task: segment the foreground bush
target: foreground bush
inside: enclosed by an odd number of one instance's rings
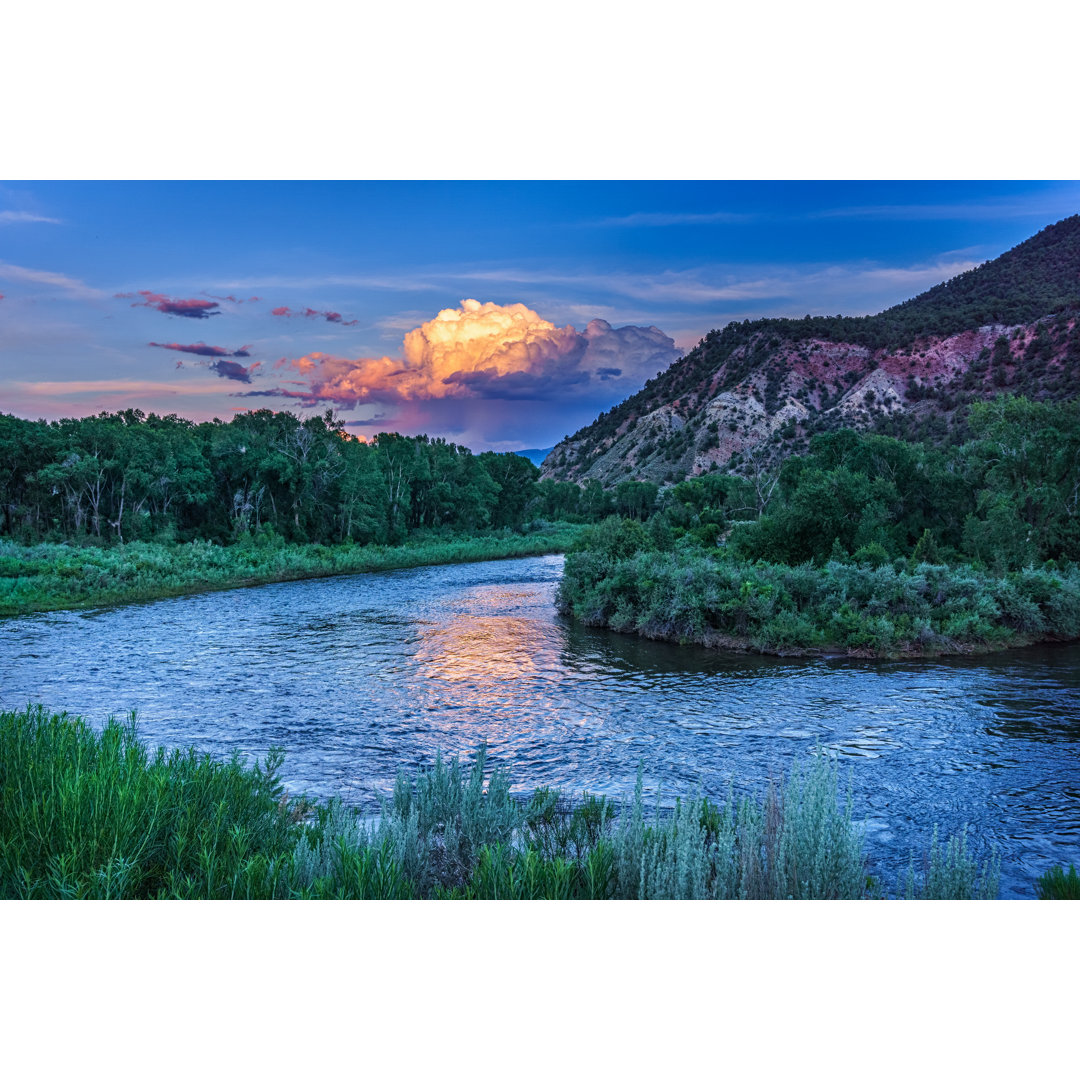
[[[368,823],[338,801],[320,807],[286,796],[277,777],[282,755],[272,752],[263,765],[215,761],[192,750],[149,753],[137,738],[134,724],[111,721],[98,733],[83,721],[33,708],[0,714],[0,898],[159,898],[736,899],[852,899],[881,896],[881,888],[867,877],[861,831],[852,824],[850,794],[840,807],[838,767],[822,755],[759,799],[729,797],[722,807],[702,798],[680,799],[674,813],[646,812],[641,771],[630,803],[617,809],[606,799],[587,796],[573,803],[552,789],[538,789],[526,803],[511,798],[508,774],[497,766],[486,779],[483,749],[470,767],[455,760],[398,780],[376,823]],[[935,836],[921,880],[911,869],[906,895],[915,898],[990,898],[998,894],[996,863],[976,867],[962,835],[940,849]]]

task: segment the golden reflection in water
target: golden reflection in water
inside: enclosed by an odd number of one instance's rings
[[[503,610],[512,604],[515,594],[500,590],[478,589],[468,594],[465,604],[447,614],[443,621],[425,626],[414,658],[421,662],[428,677],[456,684],[466,683],[480,697],[505,692],[507,683],[524,675],[533,674],[550,665],[552,645],[540,620],[517,615],[485,614],[485,609]],[[522,599],[535,599],[529,594],[523,594]]]
[[[445,744],[471,751],[482,742],[504,754],[518,737],[550,740],[558,737],[551,728],[602,724],[594,709],[585,707],[572,719],[559,710],[555,685],[565,680],[561,635],[546,615],[550,598],[536,590],[522,591],[490,586],[476,588],[443,612],[440,619],[419,627],[420,637],[413,656],[425,677],[415,705],[432,711]],[[528,680],[527,689],[522,686],[521,679]]]
[[[427,629],[415,655],[425,666],[425,675],[450,681],[470,681],[480,684],[505,680],[538,670],[536,651],[545,647],[544,637],[532,619],[467,616],[456,616],[449,624]]]

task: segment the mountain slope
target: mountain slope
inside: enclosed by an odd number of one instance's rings
[[[1080,396],[1080,214],[1050,226],[1004,255],[875,316],[768,319],[735,323],[708,334],[698,346],[625,401],[556,446],[543,463],[543,476],[580,481],[593,477],[608,485],[628,478],[673,481],[716,468],[758,469],[764,461],[804,448],[812,433],[842,426],[869,427],[907,437],[945,439],[968,401],[1006,391],[1053,399]]]

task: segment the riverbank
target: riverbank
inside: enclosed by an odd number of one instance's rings
[[[831,561],[822,566],[790,566],[740,559],[721,550],[631,551],[597,542],[568,556],[556,599],[560,612],[584,623],[652,639],[782,656],[841,655],[863,658],[893,658],[983,653],[1044,642],[1072,641],[1080,637],[1080,568],[1030,568],[1000,575],[971,567],[898,561],[876,565]]]
[[[284,757],[278,752],[251,767],[182,751],[149,753],[133,725],[110,721],[100,733],[81,720],[35,708],[0,714],[0,898],[195,899],[873,899],[993,899],[999,894],[999,863],[994,855],[980,864],[963,833],[940,843],[935,832],[925,858],[895,887],[868,877],[861,828],[853,822],[850,798],[842,799],[838,765],[822,754],[762,795],[718,805],[697,797],[681,801],[671,816],[645,810],[641,771],[631,800],[621,805],[586,795],[574,800],[545,787],[524,801],[511,797],[509,774],[499,766],[489,770],[482,747],[471,765],[438,759],[433,768],[400,777],[377,822],[369,823],[339,802],[320,804],[286,796],[277,776]]]
[[[205,541],[170,544],[138,542],[108,547],[79,547],[62,544],[40,544],[27,547],[8,542],[0,543],[0,616],[93,607],[289,581],[346,574],[562,553],[572,548],[585,526],[560,523],[526,534],[508,532],[466,537],[438,538],[408,542],[398,546],[247,543],[224,546]]]

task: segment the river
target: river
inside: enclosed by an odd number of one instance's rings
[[[973,658],[887,661],[770,658],[682,647],[577,627],[556,616],[552,601],[563,557],[549,556],[310,580],[78,612],[49,613],[0,620],[0,705],[11,710],[33,702],[83,715],[96,724],[137,709],[142,736],[152,745],[195,746],[216,756],[261,755],[273,744],[286,748],[283,776],[290,790],[374,808],[378,792],[389,793],[397,770],[431,763],[436,752],[469,754],[486,740],[493,761],[509,764],[516,791],[548,785],[621,797],[632,791],[639,761],[644,761],[646,790],[665,807],[680,795],[756,791],[819,749],[838,757],[853,791],[855,819],[864,824],[871,867],[892,890],[913,849],[922,853],[936,822],[945,834],[967,824],[976,851],[995,843],[1002,857],[1002,897],[1032,897],[1034,878],[1052,864],[1080,863],[1080,645],[1032,648]]]

